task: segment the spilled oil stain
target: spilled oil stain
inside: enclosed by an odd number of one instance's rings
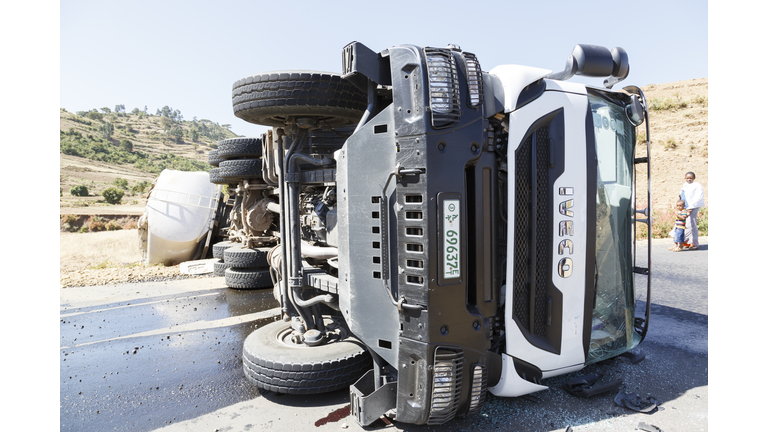
[[[318,427],[330,422],[336,422],[350,415],[351,409],[351,405],[346,405],[346,406],[336,410],[332,412],[327,416],[315,422],[315,426]]]

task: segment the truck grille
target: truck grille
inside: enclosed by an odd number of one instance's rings
[[[550,268],[550,248],[549,235],[551,231],[551,202],[549,181],[550,155],[548,128],[545,126],[535,131],[523,142],[515,153],[514,265],[513,288],[513,313],[522,326],[535,336],[545,337],[547,318],[548,297],[547,292]]]

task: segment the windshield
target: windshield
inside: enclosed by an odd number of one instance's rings
[[[589,102],[593,121],[597,162],[596,231],[596,299],[593,314],[590,345],[587,363],[593,363],[615,356],[631,349],[639,343],[640,337],[634,330],[634,295],[632,265],[633,187],[635,129],[627,119],[623,105],[596,95],[589,95]]]

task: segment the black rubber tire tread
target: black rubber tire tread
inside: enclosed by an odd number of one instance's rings
[[[262,142],[260,138],[233,138],[231,139],[223,140],[218,142],[217,155],[223,160],[227,160],[241,158],[260,158],[262,155]]]
[[[235,289],[256,289],[273,288],[272,279],[268,268],[252,268],[248,269],[240,268],[234,268],[230,267],[225,270],[225,283],[227,287]]]
[[[214,262],[214,268],[213,275],[218,277],[225,276],[225,271],[227,267],[225,262],[221,259],[217,260],[219,261]]]
[[[316,394],[329,392],[349,387],[373,366],[371,357],[363,344],[357,339],[351,336],[342,341],[313,347],[288,347],[277,341],[277,335],[291,326],[289,322],[277,321],[255,330],[245,339],[243,347],[243,366],[246,377],[259,387],[271,391],[288,394]]]
[[[367,108],[367,95],[338,74],[328,72],[306,71],[276,71],[254,75],[237,81],[233,85],[232,97],[235,116],[251,123],[270,126],[285,126],[287,117],[321,117],[320,127],[341,126],[357,123]]]
[[[262,160],[256,158],[254,159],[243,159],[225,160],[219,163],[219,167],[218,176],[225,179],[230,182],[248,179],[262,179]]]
[[[209,181],[214,184],[221,185],[225,185],[236,184],[239,182],[236,180],[232,180],[225,178],[220,175],[221,169],[220,167],[211,168],[209,172]]]
[[[228,267],[241,268],[259,268],[268,267],[268,263],[267,256],[271,247],[250,248],[246,248],[241,245],[235,245],[223,251],[223,259]]]
[[[223,260],[225,250],[231,247],[240,245],[240,243],[232,242],[228,240],[224,240],[213,245],[212,248],[213,257],[218,258]]]
[[[220,163],[223,159],[218,156],[218,150],[215,149],[210,151],[209,150],[208,157],[209,164],[215,167],[218,167]]]

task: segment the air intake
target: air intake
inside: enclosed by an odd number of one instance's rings
[[[515,243],[514,251],[513,304],[514,316],[533,335],[542,337],[546,336],[547,312],[548,301],[547,286],[549,279],[550,259],[547,253],[549,245],[548,233],[551,229],[549,178],[549,161],[550,157],[549,140],[546,126],[537,130],[523,142],[515,153]]]

